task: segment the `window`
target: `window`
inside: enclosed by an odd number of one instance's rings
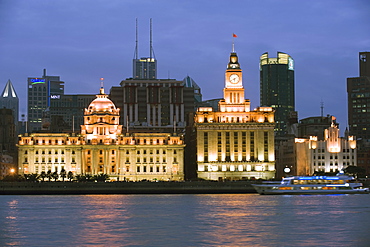
[[[140,166],[137,166],[137,172],[140,172]]]

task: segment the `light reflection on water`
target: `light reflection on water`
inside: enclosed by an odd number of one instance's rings
[[[104,195],[58,196],[0,196],[0,246],[169,246],[368,246],[370,239],[368,232],[370,228],[370,195],[314,196],[262,196],[254,194],[226,194],[224,195]]]

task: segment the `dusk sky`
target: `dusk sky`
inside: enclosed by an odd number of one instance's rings
[[[138,18],[139,44],[139,57],[149,56],[149,25],[151,17],[153,24],[153,44],[155,56],[158,62],[158,78],[163,79],[171,78],[181,80],[189,74],[201,88],[204,100],[223,97],[224,74],[232,46],[232,34],[236,33],[235,46],[243,72],[243,82],[247,98],[251,100],[251,108],[259,107],[259,57],[265,52],[269,52],[269,57],[275,57],[278,51],[288,53],[295,61],[295,101],[299,119],[320,115],[320,101],[324,102],[324,113],[336,116],[342,132],[347,125],[347,107],[346,78],[359,76],[358,52],[370,50],[370,0],[333,0],[299,1],[295,0],[233,1],[202,0],[192,1],[162,0],[153,1],[137,0],[60,0],[56,1],[38,0],[0,0],[0,92],[4,89],[7,79],[11,80],[20,99],[20,114],[27,114],[27,77],[42,77],[44,67],[49,75],[60,76],[65,85],[65,94],[94,94],[99,92],[100,78],[104,77],[106,93],[113,86],[118,86],[121,80],[132,77],[132,61],[135,49],[135,19]]]

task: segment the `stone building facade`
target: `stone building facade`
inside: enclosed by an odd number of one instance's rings
[[[60,172],[62,170],[71,171],[75,174],[87,174],[94,175],[103,173],[109,175],[111,180],[128,181],[153,180],[184,180],[184,165],[183,158],[184,148],[183,137],[177,134],[161,133],[137,133],[123,132],[122,127],[119,123],[120,111],[109,98],[102,87],[100,92],[85,111],[84,120],[80,133],[36,133],[21,135],[18,142],[19,154],[19,174],[35,173],[39,174],[44,171]]]
[[[244,98],[244,90],[242,82],[242,71],[239,64],[237,54],[233,51],[230,56],[230,60],[225,75],[225,79],[224,98],[218,102],[218,111],[214,111],[211,107],[199,107],[195,115],[195,126],[197,137],[197,173],[199,178],[210,180],[223,180],[264,179],[273,179],[275,175],[274,140],[274,112],[271,107],[260,107],[252,111],[250,109],[250,101]]]

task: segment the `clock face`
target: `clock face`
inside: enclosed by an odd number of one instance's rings
[[[231,83],[235,84],[239,82],[239,80],[240,80],[238,75],[237,74],[234,74],[230,75],[229,79]]]

